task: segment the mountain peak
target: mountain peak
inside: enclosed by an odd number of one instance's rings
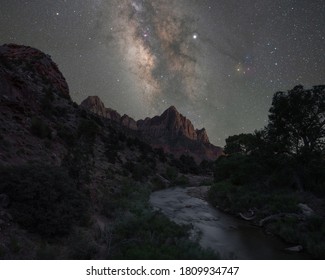
[[[114,121],[121,124],[126,127],[127,127],[133,130],[137,130],[137,125],[134,119],[133,119],[126,115],[121,116],[118,112],[112,109],[108,108],[107,109],[101,99],[97,96],[88,96],[80,105],[80,106],[102,117],[113,120]]]
[[[179,113],[175,106],[171,105],[173,106],[171,106],[167,109],[166,109],[165,113],[167,111],[173,111]]]
[[[221,149],[210,144],[208,136],[205,128],[199,129],[195,129],[191,121],[184,116],[177,110],[175,106],[171,106],[164,111],[160,116],[156,116],[152,118],[147,118],[143,120],[136,121],[126,115],[122,116],[112,109],[106,108],[101,100],[96,96],[89,97],[81,103],[81,106],[93,112],[94,113],[117,122],[123,126],[133,130],[137,131],[149,141],[149,143],[155,147],[161,147],[167,152],[173,153],[179,156],[184,153],[193,155],[198,161],[204,159],[215,159],[221,154]]]
[[[207,133],[205,128],[203,128],[199,130],[199,129],[196,130],[197,136],[198,141],[200,141],[204,143],[210,143]]]

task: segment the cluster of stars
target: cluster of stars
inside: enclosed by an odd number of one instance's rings
[[[98,95],[107,106],[138,119],[148,115],[158,114],[168,106],[173,105],[199,126],[206,126],[211,142],[222,145],[225,137],[242,132],[249,132],[264,126],[273,94],[279,90],[287,90],[300,83],[309,86],[325,83],[325,26],[324,22],[325,4],[323,0],[297,1],[266,1],[221,1],[209,0],[195,1],[183,0],[173,1],[115,0],[27,1],[12,0],[2,2],[0,12],[0,43],[15,43],[34,46],[51,55],[69,82],[72,98],[78,102],[90,95]],[[155,90],[157,97],[152,104],[143,101],[150,77],[149,90]],[[128,42],[128,47],[122,50],[120,42]],[[126,10],[129,6],[133,7],[131,14]],[[128,26],[131,21],[136,25]],[[130,54],[136,59],[130,60]],[[127,17],[129,22],[123,22]]]

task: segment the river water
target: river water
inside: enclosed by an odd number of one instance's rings
[[[308,256],[302,253],[287,252],[284,248],[291,247],[274,236],[265,234],[262,229],[251,225],[247,222],[224,213],[210,206],[206,201],[189,195],[189,192],[201,187],[181,188],[177,187],[154,192],[150,197],[150,201],[155,210],[159,210],[173,221],[179,224],[193,224],[193,229],[191,233],[193,239],[198,238],[201,246],[205,248],[210,248],[220,255],[221,259],[273,259],[277,260],[288,259],[308,259]]]

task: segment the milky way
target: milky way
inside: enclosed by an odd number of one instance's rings
[[[58,65],[69,83],[72,99],[79,103],[89,95],[98,95],[107,106],[138,119],[160,114],[172,104],[198,128],[206,127],[211,142],[222,145],[228,136],[261,128],[266,124],[273,94],[277,91],[289,89],[300,83],[308,87],[319,84],[325,84],[325,26],[324,22],[325,0],[139,0],[32,0],[0,0],[0,43],[15,43],[33,46],[51,55]]]
[[[157,113],[166,106],[167,102],[170,104],[178,104],[183,100],[188,105],[196,101],[198,97],[202,97],[202,91],[200,87],[200,66],[197,59],[199,51],[197,43],[198,35],[195,33],[196,29],[196,20],[180,10],[179,6],[175,5],[170,1],[146,1],[139,0],[135,1],[115,1],[118,8],[111,17],[113,18],[113,28],[110,24],[109,31],[113,31],[114,38],[118,43],[121,58],[129,68],[130,72],[135,76],[142,101],[147,102],[148,108],[152,108]],[[103,32],[108,32],[104,27]]]

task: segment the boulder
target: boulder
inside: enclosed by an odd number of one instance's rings
[[[298,206],[301,211],[302,212],[304,216],[310,216],[314,215],[314,210],[310,208],[307,204],[299,203]]]

